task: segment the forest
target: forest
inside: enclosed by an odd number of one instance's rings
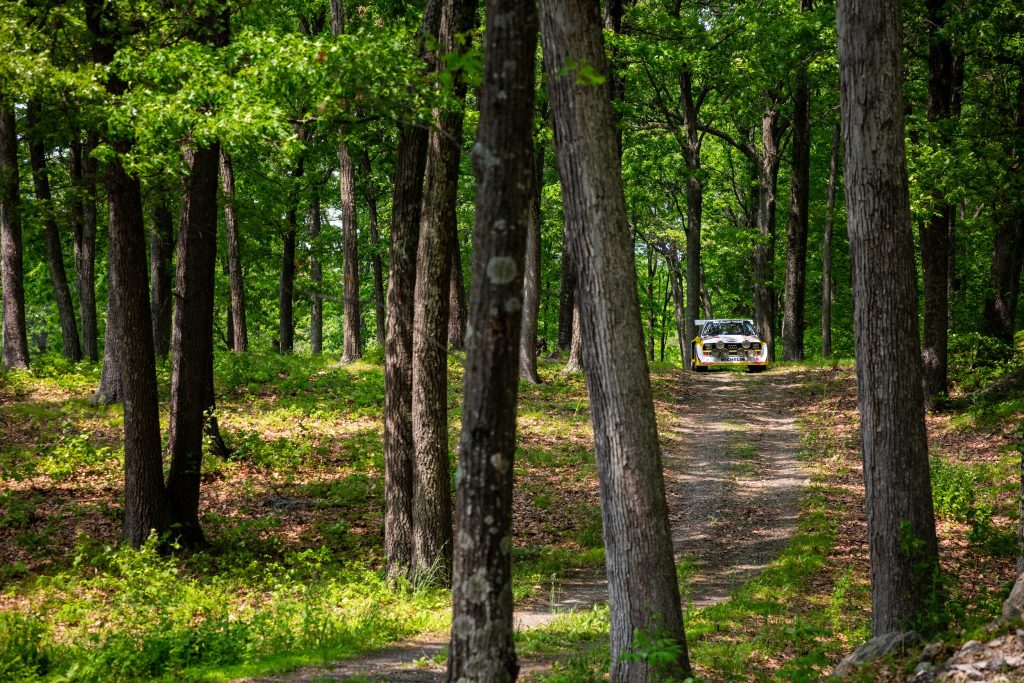
[[[1024,311],[1024,7],[1011,0],[315,0],[0,0],[0,281],[3,351],[0,373],[0,681],[601,681],[1024,680]],[[749,321],[764,365],[714,368],[705,320]]]

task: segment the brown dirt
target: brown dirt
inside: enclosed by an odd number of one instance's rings
[[[669,434],[663,434],[666,487],[677,562],[685,558],[693,569],[686,600],[691,609],[727,600],[731,590],[751,577],[781,552],[796,527],[801,492],[808,480],[798,460],[800,440],[796,424],[805,396],[802,383],[804,376],[799,370],[778,369],[758,376],[724,372],[683,375],[675,386],[674,408],[678,416]],[[354,679],[406,683],[444,680],[445,666],[437,662],[447,642],[447,633],[420,637],[365,657],[276,676],[248,679],[244,683],[303,683]],[[571,610],[584,610],[607,600],[607,585],[603,574],[583,572],[558,584],[551,599],[529,601],[514,613],[517,629],[542,628],[559,614]],[[548,671],[551,660],[521,660],[521,676]]]

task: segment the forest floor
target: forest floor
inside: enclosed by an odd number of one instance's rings
[[[802,399],[800,373],[788,368],[771,374],[749,375],[733,372],[680,375],[674,389],[676,419],[670,428],[675,446],[663,453],[665,482],[676,562],[687,571],[685,602],[690,610],[726,601],[733,591],[780,554],[796,528],[801,494],[809,479],[799,460],[800,436],[797,426]],[[287,674],[244,680],[262,683],[308,683],[331,680],[379,680],[399,682],[444,681],[447,632],[418,637],[376,653],[324,667],[309,668]],[[575,611],[588,611],[607,601],[607,581],[603,570],[580,570],[552,586],[549,597],[533,596],[517,606],[513,618],[518,631],[544,628],[559,616]],[[547,673],[556,659],[550,656],[530,655],[520,658],[521,676],[527,681]]]
[[[434,681],[444,668],[450,604],[444,591],[396,589],[383,583],[381,414],[384,380],[379,358],[345,366],[335,357],[217,354],[216,367],[220,424],[234,453],[228,462],[204,457],[202,521],[210,546],[198,552],[159,554],[152,545],[140,552],[119,545],[122,509],[122,413],[119,406],[93,406],[87,401],[100,375],[96,365],[70,366],[54,355],[37,358],[30,373],[0,373],[0,680],[300,681],[381,678],[400,681]],[[855,386],[852,366],[778,366],[760,376],[727,371],[698,375],[654,363],[652,381],[691,659],[700,678],[709,681],[817,680],[869,635],[870,603]],[[544,385],[521,385],[514,513],[513,596],[519,608],[516,646],[526,679],[574,683],[608,680],[608,616],[596,471],[585,384],[580,376],[564,376],[558,363],[543,364]],[[1014,579],[1020,424],[1024,423],[1024,400],[1018,392],[989,401],[967,399],[969,386],[949,406],[928,416],[934,494],[947,588],[948,641],[982,636]],[[462,371],[455,357],[450,364],[450,441],[458,440]],[[874,679],[902,680],[899,665],[873,672]],[[165,421],[168,365],[158,368]]]

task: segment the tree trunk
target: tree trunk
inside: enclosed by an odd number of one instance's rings
[[[537,369],[537,361],[538,319],[540,306],[541,250],[541,198],[544,174],[544,149],[542,143],[535,143],[533,147],[531,182],[531,190],[529,194],[530,209],[528,217],[525,258],[524,262],[523,305],[520,346],[520,372],[523,379],[532,384],[538,384],[542,382]]]
[[[337,154],[339,165],[339,183],[343,237],[343,349],[342,362],[351,363],[361,358],[362,352],[360,329],[361,320],[359,275],[357,214],[355,192],[355,165],[343,129],[339,129],[340,139]],[[345,32],[346,19],[344,4],[341,0],[331,0],[330,5],[332,35],[339,36]]]
[[[177,306],[173,306],[172,281],[173,258],[175,247],[175,243],[172,212],[162,196],[152,208],[152,227],[150,235],[150,280],[154,346],[155,354],[159,357],[165,357],[169,354],[171,339],[172,313]]]
[[[454,350],[464,350],[467,319],[466,287],[463,273],[461,247],[457,228],[451,232],[451,269],[449,291],[448,345]]]
[[[121,327],[119,321],[118,295],[119,289],[114,260],[108,260],[108,296],[106,308],[106,323],[103,360],[100,383],[90,401],[95,405],[105,405],[119,403],[123,400],[121,377],[122,354],[120,346]]]
[[[412,414],[415,463],[413,470],[413,579],[447,586],[451,579],[452,547],[452,529],[447,407],[447,341],[452,232],[456,227],[456,204],[463,121],[462,112],[440,112],[437,116],[437,127],[429,136],[423,205],[417,255],[413,335],[412,382]],[[470,41],[459,43],[455,36],[470,32],[475,25],[476,0],[445,0],[438,39],[442,53],[464,54]],[[464,99],[466,88],[460,74],[455,74],[455,97]]]
[[[656,422],[644,350],[631,237],[627,220],[610,103],[606,90],[579,83],[573,64],[585,64],[603,76],[606,70],[597,1],[591,0],[546,0],[542,5],[544,55],[562,182],[564,210],[572,259],[576,267],[582,352],[591,404],[600,487],[609,595],[612,681],[648,681],[656,675],[648,661],[628,656],[638,635],[663,638],[679,647],[677,658],[664,666],[660,674],[684,679],[690,672],[669,525]]]
[[[561,264],[559,301],[559,317],[557,347],[562,350],[570,350],[573,337],[573,325],[575,302],[575,277],[572,266],[571,257],[568,250],[568,237],[563,233],[563,250]]]
[[[299,198],[298,184],[304,174],[304,160],[300,157],[292,174],[293,186],[289,200],[289,205],[285,215],[286,229],[283,239],[282,261],[279,292],[279,336],[278,349],[280,353],[289,353],[293,350],[294,328],[293,306],[294,300],[294,284],[296,265],[297,214]]]
[[[656,256],[654,251],[649,243],[647,246],[647,280],[646,284],[647,294],[648,317],[647,334],[648,358],[652,363],[655,359],[655,338],[656,322],[655,293],[656,283],[655,279],[658,267]]]
[[[700,294],[702,290],[701,271],[701,245],[703,186],[700,176],[701,166],[701,141],[697,125],[698,110],[693,95],[692,75],[687,68],[679,72],[680,96],[686,139],[684,154],[687,166],[687,185],[686,190],[687,204],[686,243],[686,310],[683,324],[686,339],[681,341],[681,349],[684,360],[684,366],[689,367],[691,358],[691,342],[697,335],[695,320],[700,317]]]
[[[823,236],[822,279],[821,323],[822,327],[822,352],[824,358],[830,358],[832,354],[832,317],[831,313],[833,294],[832,255],[832,240],[835,221],[835,199],[838,169],[838,160],[840,140],[840,125],[838,121],[834,124],[830,160],[830,167],[827,190],[827,213]]]
[[[569,353],[566,363],[562,370],[564,374],[582,373],[584,370],[582,362],[582,339],[580,333],[579,311],[578,307],[579,303],[577,299],[576,306],[573,310],[572,332]],[[574,284],[574,298],[578,298],[578,293]]]
[[[28,367],[29,358],[25,312],[23,253],[20,199],[15,108],[4,101],[0,101],[0,263],[2,267],[3,321],[3,366],[7,369]]]
[[[319,194],[319,188],[315,187],[310,196],[309,221],[309,233],[312,252],[310,258],[310,278],[313,284],[313,292],[311,298],[311,322],[310,337],[311,353],[316,354],[322,353],[323,322],[323,298],[320,292],[323,278],[322,267],[318,256],[320,249],[319,240],[322,221]]]
[[[1008,343],[1012,343],[1016,327],[1016,313],[1020,287],[1021,270],[1024,263],[1024,203],[1016,195],[1010,199],[1007,211],[996,232],[992,260],[989,272],[990,292],[984,301],[982,328],[986,333],[999,338]],[[1015,117],[1015,133],[1024,134],[1024,64],[1020,69]],[[1015,145],[1009,153],[1008,174],[1012,178],[1021,173],[1021,150]]]
[[[689,337],[686,328],[687,313],[685,307],[683,292],[681,267],[678,251],[675,245],[670,242],[666,245],[665,252],[667,269],[671,287],[676,325],[676,331],[678,338],[683,366],[685,368],[689,368],[689,360],[691,356],[691,350],[690,345],[693,337]]]
[[[173,511],[177,539],[190,547],[205,542],[198,518],[204,423],[204,412],[211,402],[214,283],[216,268],[219,144],[213,144],[188,153],[190,170],[185,182],[177,259],[175,292],[179,300],[174,308],[169,439],[170,470],[167,480],[167,489]]]
[[[763,115],[761,132],[762,148],[757,160],[758,190],[757,223],[758,233],[753,252],[753,296],[755,325],[759,336],[768,346],[768,359],[772,361],[775,357],[775,334],[776,300],[774,281],[774,271],[776,232],[776,205],[777,181],[780,157],[779,148],[782,132],[779,118],[781,113],[774,104],[768,107]]]
[[[472,158],[477,179],[470,336],[467,343],[457,506],[458,539],[454,562],[452,635],[449,650],[448,682],[513,683],[519,670],[514,648],[511,564],[512,501],[521,328],[526,240],[530,225],[536,226],[536,180],[532,137],[537,15],[533,0],[488,0],[483,83],[480,99],[480,126]]]
[[[385,343],[385,333],[386,321],[383,279],[383,271],[380,252],[379,220],[376,194],[372,184],[372,171],[370,159],[368,154],[364,149],[361,160],[363,172],[367,179],[366,197],[369,216],[370,237],[375,309],[375,324],[376,342],[378,346],[383,347]]]
[[[83,356],[94,362],[98,360],[98,330],[95,287],[95,248],[97,224],[96,203],[96,165],[90,154],[97,144],[96,134],[89,133],[84,147],[77,137],[70,143],[70,178],[75,194],[71,204],[70,216],[73,229],[76,281],[82,330],[82,348]]]
[[[248,341],[244,281],[241,257],[240,238],[235,203],[235,182],[231,157],[222,148],[220,158],[221,185],[224,198],[224,211],[228,269],[230,285],[230,303],[234,345],[233,350],[243,352],[248,351]]]
[[[904,145],[901,4],[896,0],[852,0],[840,4],[837,11],[848,226],[851,249],[858,393],[865,480],[872,591],[872,635],[880,635],[909,628],[928,629],[923,620],[941,608],[941,595],[937,585],[939,570],[925,426],[919,347],[916,282]]]
[[[803,361],[804,353],[807,244],[808,238],[808,217],[811,134],[810,103],[810,86],[806,65],[801,65],[795,77],[796,83],[793,104],[793,128],[790,206],[787,227],[787,259],[784,289],[783,338],[782,360]],[[812,0],[801,0],[801,12],[812,10]]]
[[[427,143],[426,129],[404,124],[400,129],[393,188],[390,239],[390,269],[387,296],[387,313],[385,351],[385,414],[384,437],[385,459],[385,531],[386,574],[391,579],[409,576],[412,569],[413,544],[412,521],[413,470],[412,399],[413,294],[416,276],[416,262]],[[433,69],[436,55],[426,49],[426,41],[437,35],[443,0],[427,0],[417,38],[421,58]]]
[[[922,357],[924,372],[924,386],[928,402],[948,390],[949,266],[951,250],[949,232],[955,209],[939,188],[935,187],[930,190],[934,205],[933,213],[921,225],[920,241],[924,291],[924,315]],[[954,83],[952,43],[947,30],[945,0],[928,0],[927,5],[929,40],[928,115],[929,123],[940,130],[929,135],[931,143],[948,148],[952,142],[950,132],[945,130],[952,115]]]
[[[62,335],[64,357],[74,362],[82,360],[82,354],[74,308],[66,273],[60,236],[55,214],[53,210],[43,133],[40,127],[38,102],[29,101],[25,115],[32,130],[28,136],[30,157],[35,195],[41,209],[46,257],[49,276],[54,292]]]
[[[344,281],[343,362],[350,363],[361,358],[359,269],[358,254],[358,230],[356,220],[355,180],[354,163],[347,145],[343,142],[338,146],[339,178],[341,201],[341,214],[343,231]]]

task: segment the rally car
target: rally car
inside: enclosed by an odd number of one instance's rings
[[[745,366],[752,372],[766,370],[768,350],[767,345],[757,335],[754,328],[753,321],[740,319],[712,319],[710,320],[695,320],[697,335],[691,345],[691,367],[696,371],[706,371],[713,366]]]

